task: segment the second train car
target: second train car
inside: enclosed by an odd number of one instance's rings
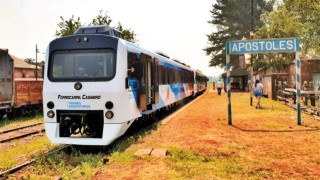
[[[207,77],[201,73],[181,63],[175,62],[162,55],[144,49],[132,43],[119,38],[120,33],[107,26],[92,26],[90,27],[81,27],[74,35],[53,40],[47,48],[47,52],[43,92],[45,130],[51,142],[56,143],[84,145],[108,145],[125,133],[135,120],[151,114],[184,99],[205,91]]]

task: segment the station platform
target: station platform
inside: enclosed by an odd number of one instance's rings
[[[168,118],[166,122],[156,128],[148,135],[139,139],[122,153],[132,158],[129,162],[123,163],[119,160],[115,160],[102,170],[97,179],[103,178],[128,179],[242,179],[320,179],[320,122],[310,115],[302,114],[302,125],[296,125],[297,114],[295,110],[278,102],[262,97],[261,103],[262,109],[257,109],[250,105],[250,93],[231,93],[232,115],[233,125],[228,125],[227,105],[228,101],[227,94],[223,91],[219,97],[216,90],[208,89],[205,93],[186,105]],[[165,158],[148,157],[134,157],[134,152],[146,148],[166,148],[169,152]]]

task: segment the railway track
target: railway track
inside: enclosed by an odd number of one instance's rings
[[[180,104],[173,107],[169,110],[164,112],[158,113],[156,117],[148,117],[152,119],[145,119],[143,124],[139,124],[143,126],[143,129],[140,125],[140,128],[130,128],[130,130],[126,132],[124,136],[110,145],[105,147],[103,146],[99,147],[99,146],[92,147],[84,146],[72,146],[70,145],[48,153],[42,155],[21,164],[5,171],[0,173],[0,179],[10,178],[15,176],[20,177],[18,176],[27,172],[23,172],[25,171],[29,171],[29,167],[28,170],[25,167],[31,166],[40,158],[46,157],[56,152],[64,150],[69,147],[71,151],[66,151],[70,156],[67,157],[66,160],[60,158],[60,161],[66,161],[64,162],[72,161],[72,159],[79,154],[83,155],[88,154],[97,154],[102,153],[103,159],[100,160],[105,164],[108,162],[108,158],[111,153],[115,151],[122,151],[127,148],[136,141],[135,137],[137,136],[141,137],[149,135],[145,132],[149,131],[153,129],[164,121],[168,121],[171,116],[179,112],[180,108],[186,107],[187,105],[194,101],[187,101],[185,106],[180,105]],[[55,175],[55,179],[64,179],[69,177],[76,173],[82,169],[82,164],[78,164],[73,166],[73,168],[63,175],[59,174]],[[123,146],[119,149],[118,143],[123,143],[123,141],[127,141],[127,146]],[[98,167],[93,174],[95,174],[101,170],[101,167]],[[138,134],[140,130],[143,130],[142,134]],[[81,153],[77,153],[78,150]],[[73,152],[77,152],[74,155]],[[34,174],[38,174],[35,171]],[[50,167],[46,167],[47,168],[51,169]],[[149,120],[153,119],[153,121]]]
[[[12,168],[7,170],[0,173],[0,179],[6,179],[9,175],[13,175],[15,173],[32,164],[37,160],[43,157],[49,156],[50,155],[54,153],[56,153],[60,151],[67,151],[70,147],[71,149],[71,145],[67,145],[65,146],[64,146],[55,150],[45,153],[44,154],[23,163],[16,166]]]
[[[11,132],[18,130],[24,129],[27,128],[32,127],[43,124],[44,123],[36,123],[34,124],[28,125],[20,127],[9,129],[8,130],[0,131],[0,135],[3,134]]]
[[[43,128],[38,129],[40,128],[33,129],[38,126],[43,125],[43,123],[36,123],[30,125],[19,127],[6,130],[0,132],[0,143],[3,143],[18,139],[19,139],[30,136],[36,134],[42,133],[46,130]],[[32,130],[27,130],[29,128]],[[24,132],[19,132],[19,131],[23,131]]]
[[[45,132],[45,129],[40,129],[42,130],[38,130],[30,132],[16,136],[0,140],[0,143],[4,143],[10,141],[23,138],[29,136],[36,134],[37,134]]]

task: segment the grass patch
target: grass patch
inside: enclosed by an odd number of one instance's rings
[[[74,150],[70,155],[64,152],[58,152],[51,155],[47,157],[40,158],[33,167],[32,170],[23,175],[23,179],[52,179],[52,177],[63,177],[63,179],[90,179],[94,174],[96,168],[102,166],[102,162],[103,156],[101,153],[95,154],[83,154],[79,151]]]
[[[3,171],[21,163],[21,159],[26,159],[22,162],[29,160],[34,157],[47,151],[54,148],[54,144],[53,146],[46,137],[42,137],[44,138],[39,138],[34,140],[34,141],[26,143],[22,141],[15,141],[18,143],[12,148],[6,149],[1,151],[0,156],[0,170]]]
[[[245,162],[249,161],[251,160],[241,158],[239,155],[234,154],[227,150],[222,150],[214,149],[211,156],[203,156],[196,152],[189,151],[177,148],[173,147],[175,148],[171,148],[169,158],[169,165],[174,171],[171,178],[176,179],[190,179],[194,178],[199,179],[218,179],[222,178],[231,179],[241,179],[245,177],[249,177],[253,179],[258,179],[267,176],[269,172],[266,170],[261,169],[253,170],[245,166]]]
[[[130,163],[134,161],[135,160],[134,156],[135,150],[130,150],[126,151],[121,153],[122,152],[113,152],[115,153],[111,154],[110,159],[111,162],[124,163]]]
[[[282,129],[287,128],[287,125],[281,124],[274,122],[264,122],[263,125],[264,126],[268,128],[275,129]]]
[[[125,151],[128,147],[137,142],[137,140],[147,136],[148,135],[157,130],[159,126],[155,124],[153,124],[144,127],[137,132],[130,132],[130,129],[129,132],[123,137],[122,137],[112,144],[111,143],[110,149],[109,149],[107,154],[110,154],[110,161],[114,162],[123,163],[128,163],[132,162],[134,159],[133,153],[134,154],[136,150],[131,150]]]
[[[0,127],[10,128],[16,126],[21,126],[28,123],[32,124],[33,123],[38,123],[43,122],[43,116],[38,115],[40,116],[30,117],[32,118],[28,117],[24,117],[11,120],[8,119],[0,120]]]
[[[72,149],[72,154],[67,154],[64,152],[60,152],[53,154],[48,157],[42,158],[37,161],[35,166],[30,171],[23,175],[23,179],[52,179],[49,177],[56,177],[61,176],[65,179],[90,179],[94,174],[96,168],[102,166],[103,154],[101,153],[91,154],[85,154],[76,149]],[[127,134],[109,146],[107,152],[104,153],[110,154],[110,161],[121,163],[131,163],[134,159],[134,150],[125,151],[129,146],[135,143],[139,139],[146,136],[158,128],[158,125],[149,125],[136,132],[133,133],[129,131]],[[70,173],[71,169],[73,171]]]
[[[133,132],[132,129],[139,128],[139,127],[132,126],[127,132],[123,137],[121,137],[116,141],[109,146],[111,148],[108,150],[108,154],[112,154],[118,152],[123,152],[130,146],[135,143],[136,143],[137,140],[147,136],[148,135],[157,130],[159,126],[155,124],[151,124],[142,128],[137,132]]]

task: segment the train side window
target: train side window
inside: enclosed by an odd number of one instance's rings
[[[154,77],[154,81],[155,85],[158,85],[159,83],[159,76],[158,75],[159,67],[158,63],[159,65],[159,60],[156,58],[153,59],[154,65],[154,73],[153,71]]]
[[[162,79],[162,66],[161,65],[157,65],[158,67],[158,78],[159,84],[163,84]]]
[[[166,77],[167,81],[166,79],[166,84],[170,84],[170,68],[166,68],[166,75],[167,79]]]
[[[167,84],[166,79],[166,73],[167,75],[166,70],[167,69],[163,66],[161,66],[162,72],[162,82],[163,84]]]
[[[131,68],[131,67],[135,61],[139,61],[137,54],[132,52],[128,52],[128,69]]]
[[[168,84],[172,83],[172,73],[170,68],[168,68],[167,74],[168,80]]]
[[[170,69],[170,75],[169,73],[170,77],[171,83],[175,83],[175,70],[174,69]]]
[[[180,71],[178,70],[176,70],[176,83],[180,83],[181,82],[180,77]]]

